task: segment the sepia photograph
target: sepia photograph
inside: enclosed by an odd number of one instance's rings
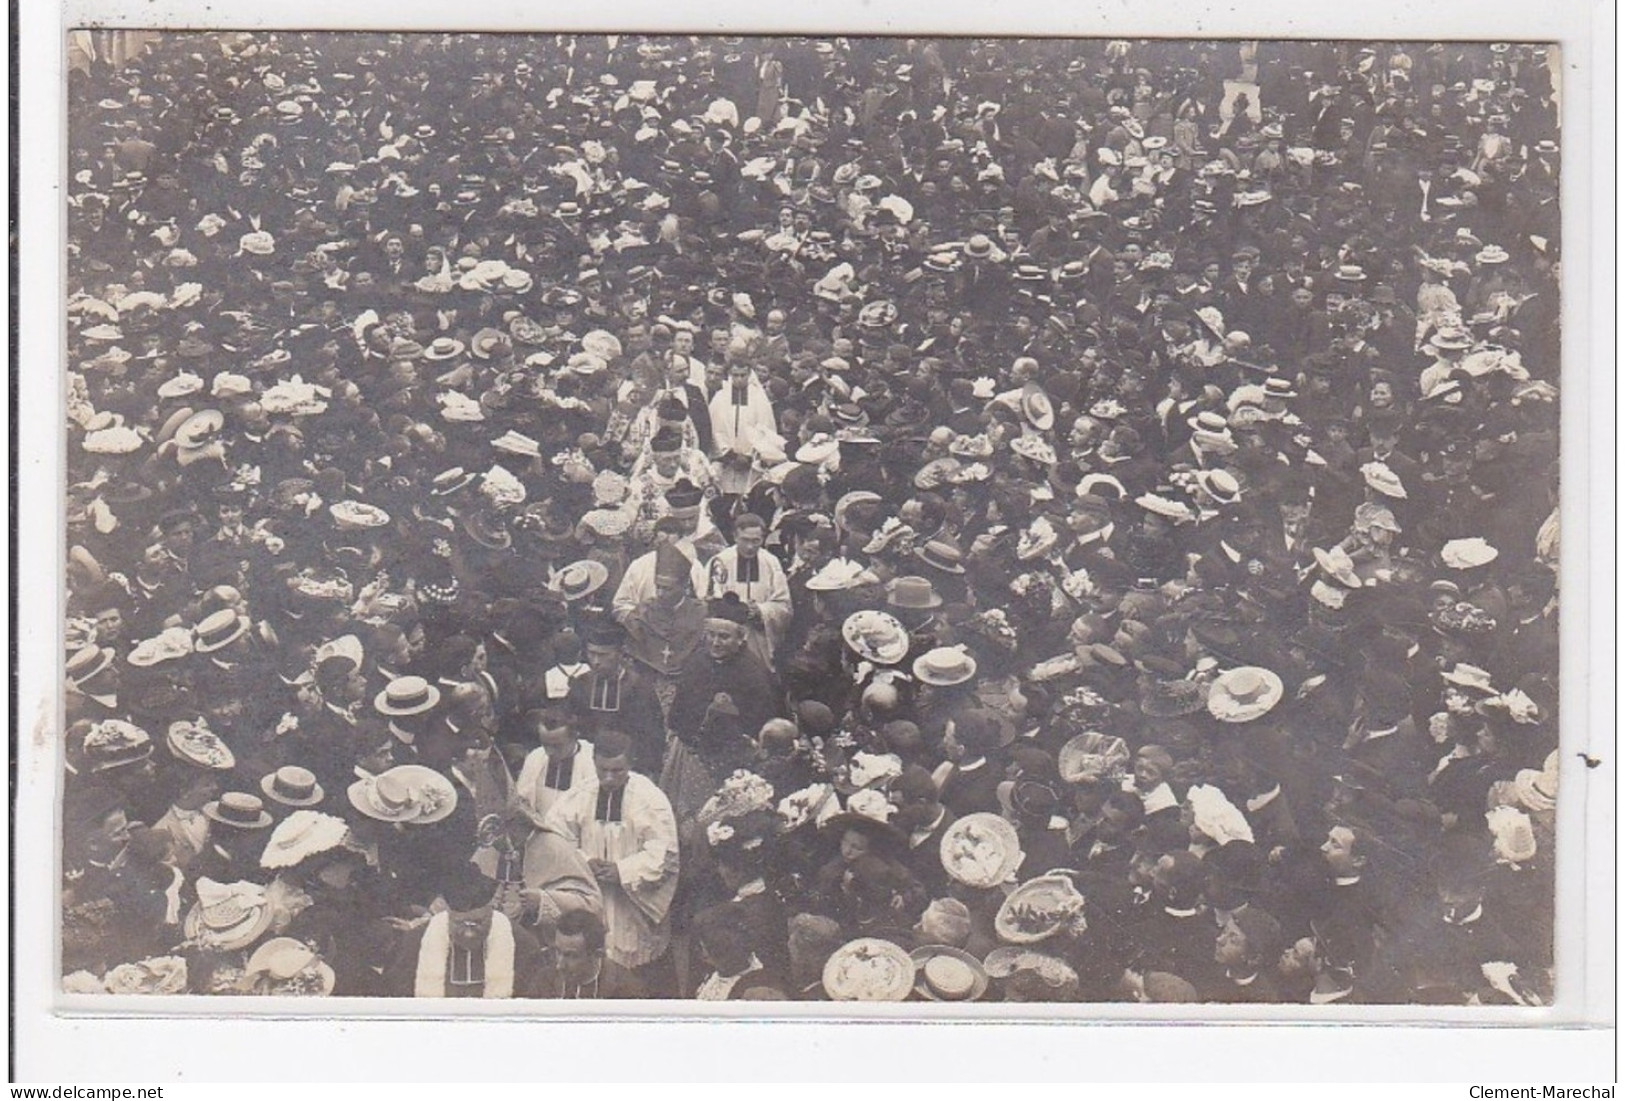
[[[534,1012],[590,1013],[616,1002],[907,1003],[916,1018],[980,1007],[1294,1007],[1309,1020],[1370,1007],[1548,1009],[1567,996],[1556,971],[1558,807],[1589,763],[1560,743],[1560,418],[1563,372],[1563,49],[1547,41],[84,29],[66,33],[62,383],[62,709],[56,735],[56,970],[62,996],[212,996],[224,1014],[265,998],[526,1000]]]

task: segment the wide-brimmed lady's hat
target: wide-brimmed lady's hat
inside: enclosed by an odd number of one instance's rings
[[[1046,554],[1059,543],[1059,532],[1048,517],[1039,515],[1022,533],[1018,540],[1017,549],[1017,560],[1028,561]]]
[[[291,807],[309,807],[320,803],[325,797],[325,793],[314,774],[307,769],[297,766],[284,766],[262,777],[260,786],[265,795],[274,802]]]
[[[429,824],[443,820],[452,813],[457,803],[457,791],[449,779],[433,769],[419,765],[401,765],[375,776],[363,778],[350,785],[347,793],[352,806],[367,817],[390,823]]]
[[[440,701],[440,690],[420,676],[395,677],[375,698],[375,709],[384,715],[402,717],[421,714],[433,709]]]
[[[950,687],[968,682],[976,676],[977,662],[967,651],[959,647],[939,647],[928,651],[915,659],[912,669],[915,676],[922,683],[939,687]]]
[[[219,799],[206,803],[202,809],[205,816],[220,824],[240,829],[259,829],[271,825],[272,817],[265,809],[261,798],[241,792],[225,792]]]
[[[1029,423],[1035,428],[1041,431],[1047,431],[1054,426],[1055,416],[1053,402],[1043,390],[1036,387],[1029,387],[1021,394],[1022,411]]]
[[[170,724],[165,738],[173,755],[177,758],[200,767],[216,771],[227,771],[235,767],[235,755],[222,739],[207,727],[203,719],[196,722],[182,720]]]
[[[834,436],[826,433],[817,433],[798,448],[794,457],[796,462],[820,465],[838,455],[840,443]]]
[[[1339,545],[1328,550],[1313,547],[1313,552],[1317,565],[1327,574],[1349,589],[1363,589],[1364,583],[1356,573],[1352,559]]]
[[[326,996],[331,994],[336,983],[336,973],[306,942],[287,937],[277,937],[263,943],[251,954],[244,971],[244,990],[275,996]]]
[[[926,463],[917,470],[913,479],[914,486],[921,489],[932,490],[937,488],[961,469],[963,465],[960,460],[951,456],[943,456]]]
[[[1442,547],[1440,557],[1444,564],[1454,569],[1462,570],[1475,568],[1493,562],[1499,555],[1499,551],[1480,536],[1462,539],[1451,540]]]
[[[1058,755],[1058,769],[1063,781],[1072,784],[1087,784],[1099,782],[1125,771],[1132,754],[1123,738],[1094,731],[1087,731],[1071,738],[1061,748]]]
[[[1018,455],[1028,460],[1048,466],[1056,465],[1057,457],[1052,445],[1041,436],[1024,434],[1011,439],[1011,448]]]
[[[974,435],[958,434],[949,445],[949,453],[962,458],[975,459],[990,458],[994,452],[994,445],[985,432]]]
[[[485,509],[466,512],[460,517],[462,529],[478,544],[488,550],[506,550],[512,546],[512,535],[499,514]]]
[[[885,328],[895,321],[898,311],[894,303],[884,300],[878,300],[864,305],[860,310],[858,316],[859,325],[866,328]]]
[[[904,949],[889,941],[877,938],[861,938],[840,946],[827,960],[822,975],[824,991],[832,1001],[902,1002],[913,989],[916,971],[915,963]]]
[[[1555,768],[1541,769],[1521,769],[1514,777],[1513,788],[1519,802],[1526,808],[1534,812],[1548,813],[1555,810],[1558,787],[1558,774]]]
[[[956,882],[979,889],[993,888],[1009,880],[1023,863],[1025,857],[1016,828],[1000,815],[980,811],[958,819],[945,831],[939,844],[939,855],[944,871]]]
[[[1222,672],[1210,688],[1207,704],[1209,713],[1215,718],[1228,723],[1243,723],[1252,721],[1266,714],[1276,706],[1284,695],[1284,686],[1280,676],[1267,668],[1256,666],[1243,666]]]
[[[312,810],[302,809],[289,814],[271,833],[260,859],[261,866],[270,869],[293,867],[309,857],[332,850],[342,843],[349,832],[349,826],[342,818]]]
[[[206,446],[217,438],[224,425],[224,415],[219,410],[205,409],[189,415],[175,428],[173,438],[178,448],[195,450]]]
[[[1451,669],[1441,672],[1441,677],[1448,683],[1461,687],[1466,687],[1491,695],[1500,694],[1492,684],[1491,675],[1488,671],[1476,666],[1458,661]]]
[[[870,609],[854,612],[844,621],[842,629],[843,639],[860,658],[878,665],[895,665],[906,657],[910,644],[909,633],[896,618],[887,613]]]
[[[1176,718],[1198,713],[1206,707],[1209,694],[1208,684],[1198,681],[1180,679],[1174,680],[1148,679],[1141,682],[1139,694],[1140,714],[1150,718]]]
[[[267,931],[274,916],[264,887],[247,881],[225,884],[203,877],[196,882],[198,900],[186,916],[182,926],[187,939],[205,948],[223,951],[238,951],[246,948]]]
[[[94,724],[84,737],[82,745],[82,754],[91,771],[99,773],[143,761],[151,756],[153,749],[150,735],[143,729],[123,720],[111,719]]]
[[[1372,461],[1361,465],[1360,470],[1366,485],[1384,496],[1397,499],[1407,499],[1408,493],[1400,478],[1387,464],[1379,461]]]
[[[481,359],[489,359],[493,357],[511,354],[513,349],[512,341],[508,334],[495,328],[485,328],[476,333],[469,344],[474,356]]]

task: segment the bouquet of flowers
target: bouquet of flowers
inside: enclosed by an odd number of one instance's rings
[[[993,608],[977,614],[966,625],[968,630],[981,636],[1000,649],[1013,653],[1019,649],[1019,638],[1004,609],[1000,608]]]
[[[1102,720],[1110,714],[1113,706],[1089,686],[1080,686],[1062,696],[1055,706],[1054,716],[1057,726],[1067,731],[1080,732],[1100,729]]]

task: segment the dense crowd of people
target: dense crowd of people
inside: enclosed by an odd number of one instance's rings
[[[682,999],[1547,1004],[1553,996],[1553,821],[1557,789],[1558,117],[1553,58],[1528,45],[171,33],[120,67],[85,64],[70,80],[66,702],[61,965],[68,992]]]

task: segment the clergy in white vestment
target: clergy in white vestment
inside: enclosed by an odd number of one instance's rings
[[[738,516],[734,526],[735,544],[722,550],[702,569],[695,569],[695,588],[707,601],[719,599],[729,592],[735,593],[752,613],[748,634],[748,646],[771,667],[772,656],[792,615],[790,591],[784,567],[774,555],[763,548],[766,532],[766,522],[752,512]]]
[[[756,447],[761,440],[777,438],[776,419],[767,392],[747,363],[737,362],[730,365],[728,379],[710,401],[710,414],[718,489],[725,494],[742,494],[750,489]]]
[[[679,855],[677,825],[670,801],[652,780],[629,769],[630,742],[619,732],[607,731],[599,736],[593,755],[594,782],[566,794],[548,813],[548,828],[575,845],[584,856],[603,893],[607,957],[616,964],[633,970],[660,960],[670,946],[670,907],[678,885]]]
[[[691,528],[685,528],[683,521],[668,517],[655,524],[655,548],[630,562],[611,602],[611,614],[619,622],[624,624],[636,609],[656,595],[655,583],[657,554],[661,546],[672,546],[686,558],[695,572],[700,569]]]
[[[566,793],[586,787],[597,779],[592,764],[593,744],[576,736],[571,724],[571,716],[559,705],[536,712],[534,726],[539,746],[527,755],[515,784],[512,799],[515,808],[536,825],[543,824],[549,811]]]

